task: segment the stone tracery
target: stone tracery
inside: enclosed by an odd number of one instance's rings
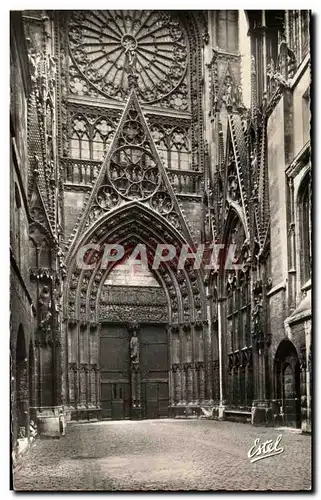
[[[127,74],[135,72],[138,76],[138,95],[141,100],[147,102],[154,102],[172,93],[183,81],[186,73],[187,61],[187,51],[185,37],[178,21],[174,20],[168,13],[152,11],[78,11],[71,16],[69,23],[69,41],[72,57],[74,62],[87,82],[101,93],[109,97],[117,99],[125,99],[128,93]],[[83,92],[88,90],[77,76],[73,81],[73,87],[76,92]],[[177,107],[182,106],[184,90],[182,95],[178,94],[173,98]]]

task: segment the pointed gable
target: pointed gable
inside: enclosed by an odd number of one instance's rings
[[[132,90],[115,134],[114,138],[99,174],[82,213],[69,241],[72,246],[85,231],[108,212],[114,210],[127,203],[135,201],[148,205],[151,209],[163,217],[183,235],[189,243],[193,242],[190,232],[165,169],[160,159],[138,101],[135,90]]]
[[[226,184],[227,188],[227,199],[238,202],[244,212],[247,226],[249,228],[249,207],[248,203],[249,193],[249,166],[246,141],[245,134],[243,129],[241,116],[236,113],[230,113],[228,117],[227,151],[229,151],[229,155],[226,156],[227,166],[227,180]]]

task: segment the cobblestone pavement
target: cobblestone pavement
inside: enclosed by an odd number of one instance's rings
[[[247,424],[201,420],[151,420],[145,421],[102,422],[82,424],[69,424],[65,437],[57,440],[37,439],[29,452],[22,457],[14,472],[14,486],[16,490],[199,490],[297,490],[310,489],[311,479],[311,437],[287,430],[253,427]],[[282,433],[281,445],[285,448],[282,454],[251,463],[246,454],[258,436],[262,441],[275,438]]]

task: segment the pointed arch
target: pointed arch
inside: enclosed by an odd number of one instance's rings
[[[234,207],[230,205],[224,230],[223,241],[227,250],[231,244],[235,245],[234,260],[239,264],[243,265],[242,269],[225,269],[221,271],[221,290],[222,296],[226,297],[226,317],[225,346],[227,357],[227,404],[231,407],[243,407],[250,409],[253,396],[253,371],[251,325],[251,307],[250,276],[248,263],[249,253],[249,239],[246,232],[246,227],[242,219],[243,214],[239,206],[235,204]]]
[[[235,223],[238,218],[243,227],[246,239],[247,238],[249,238],[249,232],[247,227],[244,213],[242,209],[236,202],[230,200],[229,204],[228,211],[225,224],[224,226],[223,237],[223,242],[227,242],[230,231],[231,226]]]
[[[67,384],[70,404],[74,405],[79,398],[85,402],[86,392],[83,372],[81,372],[82,382],[78,384],[76,376],[80,359],[88,358],[91,366],[99,366],[99,332],[107,320],[113,318],[118,325],[126,324],[128,315],[119,306],[115,316],[115,307],[102,305],[102,291],[107,278],[118,263],[113,263],[104,270],[99,265],[101,256],[97,255],[97,266],[90,271],[77,269],[76,262],[77,249],[84,243],[93,241],[101,247],[106,243],[117,243],[130,250],[138,243],[145,243],[148,257],[154,258],[157,243],[169,243],[179,251],[188,240],[175,227],[159,214],[139,201],[134,200],[108,213],[93,223],[79,241],[77,247],[70,256],[69,272],[64,293],[64,314],[66,318],[66,335],[68,374]],[[206,297],[201,272],[187,265],[185,269],[177,269],[177,262],[169,262],[157,269],[149,268],[164,291],[167,303],[167,313],[161,312],[161,316],[154,316],[152,311],[146,321],[148,323],[154,320],[159,326],[168,327],[169,342],[173,339],[170,362],[170,368],[178,377],[175,354],[178,344],[186,365],[181,375],[188,378],[188,390],[184,398],[191,400],[190,376],[192,372],[190,356],[193,347],[192,338],[193,334],[198,347],[195,352],[199,369],[198,373],[200,388],[199,393],[204,400],[204,359],[207,355],[207,324]],[[181,399],[178,392],[181,383],[175,379],[175,397]],[[90,390],[98,392],[98,377]]]
[[[225,202],[229,208],[230,204],[238,211],[248,235],[249,229],[249,207],[248,200],[250,195],[249,180],[249,174],[250,168],[248,160],[246,139],[242,123],[242,119],[240,115],[236,113],[229,112],[227,119],[227,133],[225,157],[225,165],[224,194]]]
[[[77,269],[76,262],[78,249],[87,244],[93,242],[103,248],[106,243],[121,244],[125,246],[129,240],[145,244],[151,256],[155,255],[157,244],[170,244],[176,248],[176,259],[164,265],[158,272],[158,277],[162,282],[161,273],[167,274],[168,287],[173,287],[168,293],[173,294],[174,289],[181,309],[173,321],[183,321],[186,316],[183,309],[184,300],[181,296],[180,290],[182,283],[178,284],[178,278],[185,282],[188,290],[190,316],[196,320],[205,319],[206,315],[204,307],[205,295],[201,271],[190,267],[177,272],[177,265],[180,249],[189,243],[180,232],[161,216],[139,201],[132,201],[106,214],[92,225],[83,235],[70,257],[69,273],[67,279],[66,296],[72,280],[77,281],[78,285],[75,291],[75,297],[79,297],[83,279],[87,279],[88,275],[92,275],[90,283],[94,280],[94,276],[99,273],[99,264],[92,274]],[[80,302],[75,299],[75,313],[80,313]],[[66,314],[69,306],[65,300]],[[88,307],[85,318],[89,319]],[[90,293],[88,288],[87,300],[89,300]]]
[[[287,425],[299,428],[301,427],[300,385],[300,363],[297,350],[293,342],[289,339],[285,337],[279,344],[275,354],[274,363],[274,392],[277,404],[278,404],[280,413],[283,414],[284,422]]]
[[[297,200],[296,200],[298,224],[298,252],[300,256],[300,286],[303,287],[311,277],[312,247],[312,203],[311,198],[312,194],[311,181],[311,172],[308,166],[302,176],[300,184],[297,191]]]

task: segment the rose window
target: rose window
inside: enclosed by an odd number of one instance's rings
[[[140,99],[145,102],[155,102],[172,93],[181,83],[186,73],[187,57],[187,49],[184,34],[178,22],[166,12],[148,11],[77,11],[71,14],[69,22],[69,43],[70,51],[73,62],[83,77],[101,93],[108,97],[119,99],[125,99],[128,93],[128,74],[138,74],[138,86],[137,93]],[[80,79],[74,78],[74,86],[80,85]]]
[[[156,190],[160,183],[160,175],[157,164],[150,152],[143,148],[138,146],[122,146],[113,153],[109,166],[109,177],[114,187],[120,194],[129,199],[145,199],[152,195]]]

